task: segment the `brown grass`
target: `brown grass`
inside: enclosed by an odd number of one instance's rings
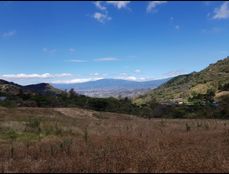
[[[62,108],[56,109],[26,108],[10,109],[0,108],[0,172],[229,172],[229,121],[221,120],[176,120],[154,119],[148,120],[126,115],[107,113],[101,113],[78,109],[70,109]],[[39,129],[33,128],[28,129],[28,124],[26,124],[31,118],[40,120]],[[11,132],[6,133],[9,129]]]

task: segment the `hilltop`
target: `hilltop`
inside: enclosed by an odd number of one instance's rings
[[[62,91],[58,89],[53,87],[53,86],[47,83],[43,83],[30,85],[24,86],[11,82],[10,82],[3,80],[0,79],[0,94],[2,95],[13,96],[18,95],[22,93],[27,94],[33,94],[33,93],[37,94],[48,95],[48,94],[53,95],[60,94],[61,92]]]
[[[199,72],[194,72],[189,74],[183,75],[178,76],[173,78],[166,83],[142,96],[135,98],[134,102],[138,104],[145,104],[155,99],[159,102],[182,102],[187,103],[189,99],[197,95],[205,95],[211,90],[216,96],[223,91],[229,91],[229,56],[226,59],[220,60],[213,64],[211,64],[206,68]]]
[[[19,85],[12,82],[10,82],[3,80],[0,79],[0,94],[15,95],[17,95],[20,91],[21,88],[22,90],[22,86]]]
[[[62,91],[59,89],[58,89],[47,83],[39,83],[41,84],[28,85],[23,87],[24,90],[26,90],[41,94],[51,94],[55,95],[56,94],[60,94]]]

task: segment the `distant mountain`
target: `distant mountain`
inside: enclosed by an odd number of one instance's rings
[[[66,89],[68,90],[72,88],[76,90],[84,91],[95,90],[127,90],[144,89],[153,88],[157,87],[162,84],[169,80],[169,79],[154,80],[150,81],[140,82],[124,80],[116,79],[100,79],[102,80],[91,81],[82,83],[66,84],[53,84],[54,87],[62,89]]]
[[[3,95],[17,95],[21,92],[28,93],[33,93],[45,95],[50,94],[58,94],[62,92],[60,89],[57,89],[52,86],[51,85],[47,83],[43,83],[30,85],[24,86],[16,84],[17,83],[10,82],[3,80],[0,79],[0,94]]]
[[[153,98],[160,102],[175,101],[187,102],[187,99],[194,94],[206,94],[208,90],[216,91],[215,92],[215,94],[221,93],[223,91],[228,91],[229,89],[229,57],[226,58],[222,60],[220,60],[214,64],[210,64],[208,67],[203,70],[199,72],[194,72],[189,74],[183,75],[178,76],[173,78],[166,83],[162,85],[158,88],[154,89],[142,96],[138,97],[134,100],[135,103],[140,104],[144,104],[150,102]],[[229,94],[227,93],[223,92],[225,93],[223,94]]]
[[[124,97],[128,96],[126,97],[134,96],[137,94],[142,94],[144,90],[145,91],[151,89],[153,89],[168,81],[169,79],[154,80],[150,81],[140,82],[132,81],[117,79],[100,79],[102,80],[91,81],[82,83],[68,84],[53,84],[54,87],[64,90],[75,89],[75,91],[81,94],[82,94],[93,97],[108,97],[112,96],[113,97],[117,97],[120,95]]]

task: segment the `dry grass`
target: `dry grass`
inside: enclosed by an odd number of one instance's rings
[[[229,172],[229,121],[221,120],[168,120],[154,119],[148,120],[125,115],[109,113],[102,113],[77,109],[70,109],[62,108],[56,109],[26,108],[10,109],[0,108],[0,171],[3,172]]]

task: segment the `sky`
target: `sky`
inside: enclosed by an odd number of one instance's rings
[[[180,2],[154,1],[146,1],[142,2],[134,1],[117,1],[57,2],[15,2],[0,2],[0,78],[22,84],[28,84],[44,82],[53,83],[76,83],[106,78],[110,78],[142,81],[165,78],[200,70],[215,62],[228,56],[229,54],[229,2],[223,1]]]

